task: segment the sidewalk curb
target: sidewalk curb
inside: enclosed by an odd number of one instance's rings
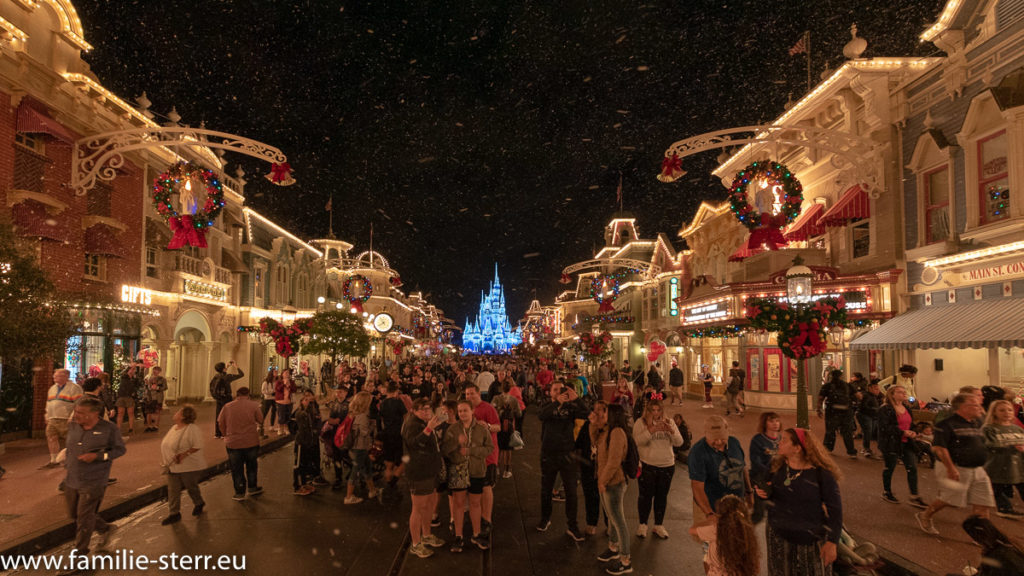
[[[26,535],[0,550],[0,556],[32,555],[55,547],[74,538],[75,526],[72,522],[67,521]],[[167,499],[167,488],[165,482],[120,501],[104,509],[100,513],[104,520],[110,522],[123,518],[148,505]],[[277,450],[291,443],[294,439],[291,435],[270,440],[260,446],[260,456]],[[228,461],[225,460],[204,469],[200,481],[205,481],[213,477],[229,471]]]
[[[873,542],[879,557],[894,564],[907,571],[918,576],[940,576],[940,574],[919,565],[887,548]],[[850,534],[856,542],[869,542],[871,541],[862,539],[852,532]]]

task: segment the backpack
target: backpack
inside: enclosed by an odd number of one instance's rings
[[[351,433],[353,422],[352,416],[347,416],[338,426],[334,436],[333,442],[335,447],[342,450],[346,450],[350,449],[354,441],[353,435]]]
[[[626,453],[621,463],[621,467],[626,480],[635,479],[639,477],[640,473],[640,460],[638,448],[635,441],[629,433],[624,430],[627,440],[627,446]],[[609,431],[606,441],[606,448],[610,443],[611,432]]]
[[[731,394],[736,394],[740,392],[742,388],[743,384],[743,377],[740,371],[730,371],[732,372],[729,383],[727,387],[727,392]]]

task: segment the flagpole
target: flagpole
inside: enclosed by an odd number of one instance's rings
[[[329,211],[329,237],[333,239],[333,193],[332,193],[328,204],[330,208]]]
[[[807,93],[810,94],[812,86],[811,61],[811,49],[810,32],[808,29],[805,33],[806,52],[807,62]]]

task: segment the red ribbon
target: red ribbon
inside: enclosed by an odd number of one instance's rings
[[[350,300],[350,310],[357,314],[361,314],[363,312],[363,308],[361,299],[357,298]]]
[[[681,166],[681,160],[675,152],[671,157],[667,157],[663,159],[661,167],[661,176],[670,180],[673,180],[682,176],[683,172]]]
[[[173,235],[167,247],[168,250],[175,250],[187,245],[203,248],[208,246],[205,240],[205,230],[197,229],[193,224],[193,216],[185,214],[179,217],[171,217],[168,222]]]
[[[785,222],[784,216],[774,216],[763,212],[760,216],[760,226],[752,231],[747,246],[749,251],[759,249],[762,245],[766,246],[769,250],[777,250],[779,246],[787,244],[787,241],[782,234],[781,229]]]
[[[606,312],[614,312],[615,310],[612,299],[606,298],[601,301],[598,311],[599,313]]]
[[[286,163],[273,163],[271,169],[271,181],[274,183],[280,183],[289,179],[291,170],[289,163],[285,162]]]

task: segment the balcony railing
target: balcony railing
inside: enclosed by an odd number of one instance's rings
[[[175,255],[175,271],[203,278],[207,278],[208,272],[205,268],[205,261],[201,259],[191,257],[184,254],[179,253]],[[228,269],[217,266],[213,266],[213,281],[221,284],[232,285],[232,280],[231,273]]]

